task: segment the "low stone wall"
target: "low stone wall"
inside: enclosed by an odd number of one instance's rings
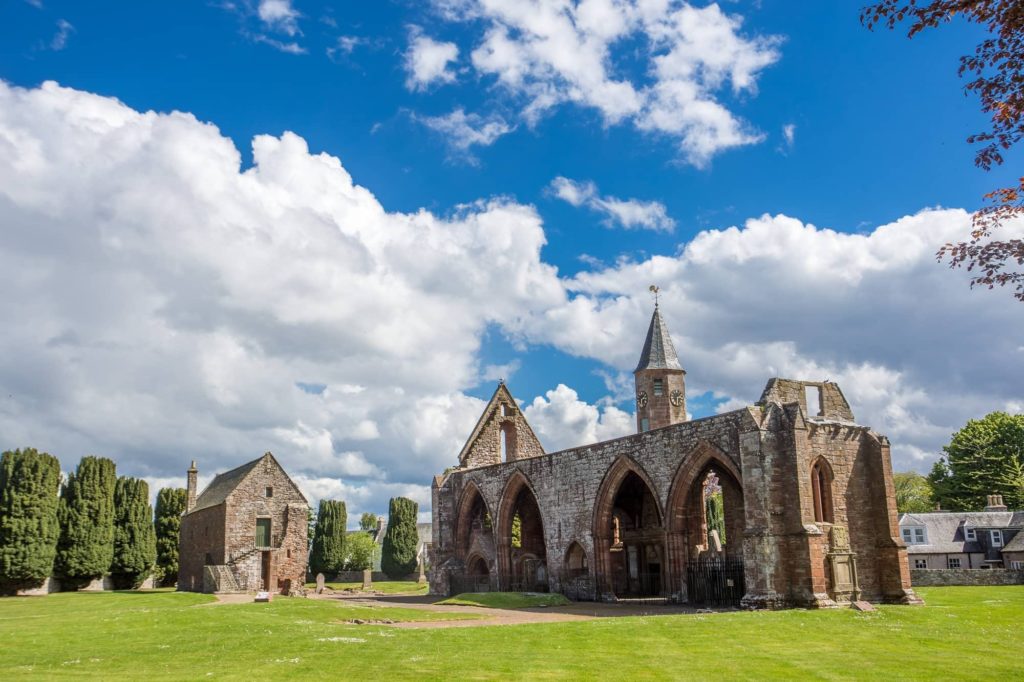
[[[911,582],[914,587],[931,586],[987,586],[1010,585],[1024,585],[1024,570],[992,569],[911,569]]]

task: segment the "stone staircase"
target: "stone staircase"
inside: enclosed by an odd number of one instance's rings
[[[227,565],[208,565],[204,567],[204,591],[218,593],[238,593],[246,591],[239,585],[232,567]]]

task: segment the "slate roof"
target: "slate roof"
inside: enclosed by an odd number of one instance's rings
[[[198,497],[195,506],[189,513],[224,503],[227,497],[241,482],[246,476],[262,459],[262,457],[228,471],[217,475]]]
[[[680,363],[667,328],[662,319],[658,306],[656,305],[651,320],[649,328],[640,359],[634,373],[647,369],[667,369],[682,370]]]
[[[1024,552],[1024,531],[1017,533],[1002,549],[1003,552]],[[1023,516],[1024,516],[1024,512],[1017,512]]]
[[[1024,526],[1024,512],[1005,512],[945,512],[907,513],[901,515],[899,522],[900,527],[915,526],[925,526],[928,544],[907,544],[908,554],[962,553],[980,553],[986,550],[978,541],[967,541],[963,527],[971,527],[981,529],[1004,529]],[[1019,532],[1011,544],[1016,543],[1024,534]]]

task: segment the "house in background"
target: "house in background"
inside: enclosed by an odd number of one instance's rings
[[[194,460],[188,472],[187,505],[180,526],[178,591],[241,592],[263,590],[286,593],[304,584],[307,564],[308,501],[270,452],[259,458],[219,475],[197,496],[197,470]]]
[[[1001,495],[990,495],[985,510],[980,512],[950,512],[942,511],[902,514],[899,521],[901,536],[907,548],[910,569],[944,569],[951,568],[978,569],[1007,568],[1024,569],[1024,511],[1011,511],[1003,504]]]

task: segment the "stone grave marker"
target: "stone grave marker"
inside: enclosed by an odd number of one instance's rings
[[[316,576],[316,594],[322,594],[324,590],[325,584],[325,577],[323,573],[318,573]]]

